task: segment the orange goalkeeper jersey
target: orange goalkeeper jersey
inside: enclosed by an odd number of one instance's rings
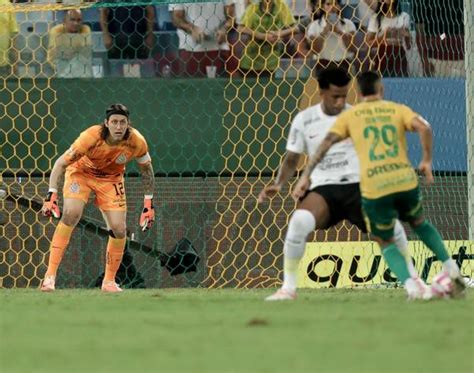
[[[122,178],[125,170],[125,164],[135,158],[139,164],[145,164],[151,162],[146,141],[142,135],[135,129],[131,128],[129,137],[116,145],[109,145],[101,137],[102,125],[95,125],[82,132],[65,154],[65,159],[69,166],[77,169],[89,175],[103,179],[107,179],[114,180]]]

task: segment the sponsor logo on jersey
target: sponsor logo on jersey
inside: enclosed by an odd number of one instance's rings
[[[80,191],[80,184],[76,182],[72,182],[70,186],[70,191],[73,193],[79,193]]]
[[[115,163],[120,164],[125,164],[127,161],[127,156],[123,153],[119,155],[116,160]]]
[[[321,162],[318,168],[321,170],[331,170],[333,169],[345,167],[349,165],[349,161],[347,159],[345,160],[334,162],[331,161],[333,160],[329,160],[325,161],[323,158],[323,162]]]
[[[390,163],[392,164],[387,164],[370,168],[367,171],[367,175],[369,178],[374,176],[380,174],[386,173],[408,168],[411,168],[411,165],[406,163]]]

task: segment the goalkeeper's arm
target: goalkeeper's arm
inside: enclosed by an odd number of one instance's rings
[[[142,180],[144,191],[144,207],[139,222],[142,229],[144,231],[150,228],[155,220],[155,215],[153,202],[154,182],[154,173],[151,161],[144,164],[139,164],[140,171],[142,176]]]
[[[68,164],[63,154],[55,162],[51,172],[49,183],[49,190],[57,193],[59,181],[64,175]]]
[[[56,161],[51,172],[49,184],[49,189],[46,197],[44,201],[43,206],[41,211],[44,216],[52,216],[59,219],[61,215],[58,203],[58,187],[59,181],[63,176],[68,165],[68,163],[64,155],[61,155]]]

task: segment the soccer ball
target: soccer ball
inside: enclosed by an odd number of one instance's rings
[[[432,292],[435,297],[442,298],[449,298],[452,292],[453,288],[453,284],[451,278],[447,272],[441,272],[434,277],[431,284]]]

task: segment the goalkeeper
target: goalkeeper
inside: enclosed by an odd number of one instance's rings
[[[103,292],[118,292],[123,291],[115,281],[115,277],[123,256],[126,239],[126,198],[124,184],[125,164],[134,159],[138,162],[143,181],[144,195],[144,207],[140,219],[141,230],[149,229],[154,221],[153,193],[154,187],[154,174],[146,140],[137,130],[131,127],[129,110],[122,104],[113,104],[107,108],[104,122],[84,130],[68,150],[56,160],[51,173],[49,184],[49,190],[42,209],[42,215],[60,218],[58,202],[58,180],[65,174],[63,193],[64,201],[63,206],[64,212],[52,238],[47,272],[41,286],[41,291],[54,291],[56,274],[70,239],[73,230],[80,219],[92,191],[95,195],[95,203],[102,212],[109,229],[109,235],[106,253],[105,275],[101,288]]]
[[[351,141],[345,141],[334,146],[311,176],[311,185],[298,202],[297,208],[291,216],[284,244],[284,278],[282,287],[274,294],[265,299],[271,301],[296,299],[298,265],[304,254],[307,237],[315,229],[328,229],[342,220],[347,219],[361,230],[367,232],[361,209],[359,184],[360,180],[358,157]],[[264,188],[259,196],[259,203],[279,192],[284,184],[294,175],[302,152],[313,154],[341,112],[351,107],[345,103],[351,79],[347,72],[340,68],[330,68],[321,71],[318,76],[321,103],[301,111],[294,119],[291,126],[287,144],[287,152],[274,183]],[[422,297],[429,289],[418,276],[407,251],[407,238],[401,223],[397,220],[395,224],[395,234],[397,247],[407,259],[406,264],[413,280],[409,288],[410,296],[414,298]]]

